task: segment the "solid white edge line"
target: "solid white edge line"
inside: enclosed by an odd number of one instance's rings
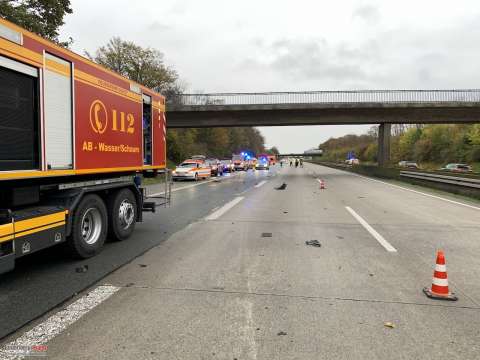
[[[480,210],[480,207],[475,206],[456,201],[430,194],[415,190],[405,187],[379,180],[370,178],[368,177],[353,173],[348,172],[348,173],[353,175],[364,179],[367,180],[380,183],[411,192],[425,196],[433,198],[454,204],[470,208],[476,210]]]
[[[349,206],[345,206],[346,210],[368,231],[388,252],[397,252],[397,250],[386,240],[372,227],[359,215],[351,208]]]
[[[215,220],[217,219],[228,211],[245,198],[241,196],[235,198],[229,202],[227,203],[219,209],[213,212],[204,219],[208,221],[211,220]]]
[[[22,359],[27,356],[44,355],[32,353],[15,351],[15,349],[25,349],[28,347],[44,345],[51,340],[94,308],[106,300],[121,288],[110,285],[101,285],[66,307],[65,309],[56,313],[40,324],[31,329],[15,340],[5,345],[3,349],[0,349],[0,359],[5,360]]]
[[[264,184],[268,181],[264,180],[254,186],[256,188],[258,188],[264,185]]]

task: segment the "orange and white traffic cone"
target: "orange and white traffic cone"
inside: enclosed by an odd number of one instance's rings
[[[457,296],[453,293],[449,291],[448,282],[444,252],[440,250],[437,253],[436,265],[434,272],[432,284],[431,288],[426,287],[422,290],[428,298],[437,299],[454,301],[458,300]]]

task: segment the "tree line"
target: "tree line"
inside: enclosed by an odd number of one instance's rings
[[[250,127],[233,127],[229,128],[204,128],[172,129],[167,132],[167,153],[172,161],[177,163],[185,159],[194,154],[204,154],[209,157],[226,158],[231,158],[232,154],[244,151],[250,151],[256,153],[260,153],[265,151],[264,144],[264,137],[257,129]]]
[[[100,47],[92,53],[86,51],[84,55],[91,60],[162,94],[168,99],[174,99],[184,91],[185,87],[175,69],[165,64],[163,52],[151,47],[143,47],[130,41],[123,40],[118,37],[113,37],[108,43]],[[194,154],[203,154],[214,157],[229,157],[234,153],[247,150],[257,153],[265,151],[265,139],[257,129],[252,127],[238,128],[167,129],[167,157],[174,162],[178,162]],[[60,42],[59,35],[59,27],[64,24],[64,16],[73,12],[71,7],[70,0],[53,1],[49,0],[0,0],[0,16],[61,45],[67,47],[71,45],[74,40]],[[168,122],[168,107],[167,109],[167,124]]]
[[[434,124],[432,125],[396,125],[392,126],[391,149],[391,159],[394,163],[404,160],[415,161],[429,167],[436,167],[449,162],[459,162],[476,164],[480,162],[480,124]],[[366,162],[377,162],[377,128],[373,127],[365,135],[348,135],[338,138],[332,138],[319,145],[320,149],[324,150],[324,159],[334,161],[343,161],[349,152],[353,151],[360,160]]]

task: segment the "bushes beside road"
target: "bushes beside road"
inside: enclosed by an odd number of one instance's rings
[[[404,160],[415,161],[424,169],[433,170],[439,168],[447,163],[467,163],[471,164],[475,172],[480,172],[480,124],[437,124],[433,125],[392,125],[391,156],[392,164]],[[377,130],[375,126],[365,135],[348,135],[338,138],[331,138],[318,147],[324,151],[324,160],[336,162],[345,160],[348,152],[353,151],[362,163],[367,162],[375,163],[377,159]]]

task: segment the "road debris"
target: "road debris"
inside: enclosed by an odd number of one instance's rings
[[[284,214],[287,214],[289,212],[287,211],[283,211]]]
[[[139,264],[139,266],[143,268],[147,267],[147,265],[145,264]]]
[[[339,235],[335,236],[339,239],[344,239],[344,237],[342,236],[337,236]]]
[[[394,324],[391,322],[385,322],[384,325],[385,327],[392,328],[392,329],[395,328],[395,324]]]
[[[135,283],[128,283],[124,286],[126,287],[130,287],[135,285]]]
[[[287,333],[283,331],[281,331],[277,333],[277,336],[283,336],[287,335]]]
[[[266,232],[265,232],[261,234],[261,237],[272,237],[272,233]]]
[[[80,267],[78,267],[76,268],[76,272],[79,273],[84,273],[88,271],[88,265],[84,265]]]
[[[308,240],[310,241],[306,241],[305,244],[311,246],[317,247],[321,247],[321,245],[318,240]]]
[[[274,188],[277,190],[285,190],[287,186],[287,185],[288,184],[284,183],[278,187]]]

